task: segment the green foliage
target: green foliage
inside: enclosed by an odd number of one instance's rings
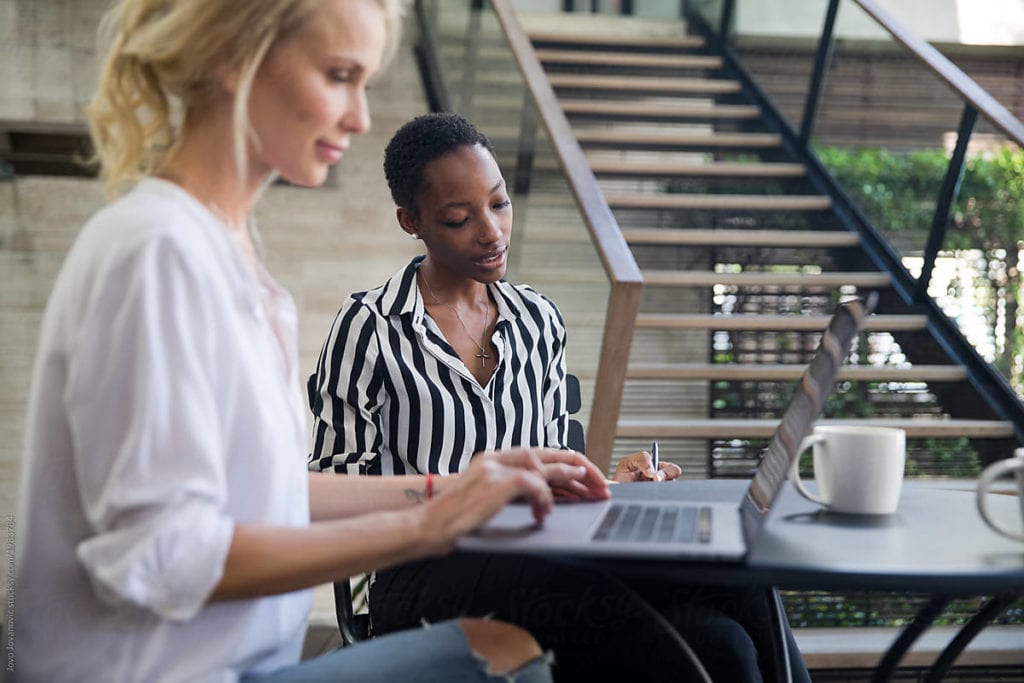
[[[919,472],[941,472],[943,476],[971,479],[980,476],[982,467],[976,451],[972,448],[968,439],[961,437],[957,439],[926,438],[922,440],[922,446],[907,454],[907,477]]]
[[[1005,337],[1006,343],[998,358],[993,359],[995,367],[1007,376],[1020,393],[1024,386],[1023,365],[1024,335],[1014,328],[1022,289],[1018,260],[1024,241],[1024,150],[1005,147],[993,153],[970,157],[966,162],[959,192],[942,247],[943,251],[978,250],[986,260],[984,271],[977,273],[974,285],[988,288],[988,300],[993,305],[985,312],[994,338]],[[879,149],[847,149],[822,147],[815,150],[824,164],[881,231],[902,251],[923,252],[933,222],[937,199],[949,164],[946,154],[941,149],[900,153]],[[996,330],[995,301],[1002,299],[1006,314],[1002,330]]]
[[[911,242],[922,249],[933,220],[936,200],[950,160],[941,149],[899,153],[878,149],[849,149],[822,147],[815,150],[823,163],[877,225],[886,233],[905,233],[914,238]],[[989,156],[976,156],[967,161],[953,218],[944,249],[1008,249],[1017,246],[1024,238],[1024,151],[1005,148]]]
[[[823,163],[857,202],[861,209],[886,233],[910,233],[921,237],[922,246],[931,224],[934,211],[934,201],[941,184],[947,161],[941,152],[920,151],[902,155],[879,149],[850,150],[838,148],[819,148],[817,152]]]

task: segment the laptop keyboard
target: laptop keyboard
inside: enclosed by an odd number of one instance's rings
[[[602,519],[592,540],[602,542],[671,543],[709,543],[711,535],[711,508],[706,506],[670,504],[656,505],[643,505],[613,502]]]

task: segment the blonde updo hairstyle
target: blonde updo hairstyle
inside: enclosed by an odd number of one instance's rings
[[[102,67],[98,89],[87,109],[95,155],[109,196],[115,196],[125,184],[159,171],[180,139],[181,125],[188,114],[219,91],[218,74],[236,73],[238,77],[233,113],[233,137],[236,165],[243,179],[246,167],[245,140],[248,128],[247,104],[253,79],[269,49],[300,27],[322,0],[119,0],[106,15],[100,29],[101,41],[110,46]],[[397,42],[400,14],[398,0],[372,0],[384,10],[391,53]]]

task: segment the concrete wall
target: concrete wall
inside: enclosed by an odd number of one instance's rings
[[[0,0],[0,83],[4,84],[0,96],[0,118],[54,122],[70,122],[83,120],[81,108],[91,93],[96,71],[95,32],[107,0]]]

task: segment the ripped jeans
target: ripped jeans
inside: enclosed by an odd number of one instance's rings
[[[241,683],[390,683],[394,682],[495,683],[551,683],[550,656],[543,656],[533,660],[517,670],[506,674],[488,674],[486,662],[471,650],[464,633],[456,621],[449,621],[374,638],[268,674],[242,675]]]

